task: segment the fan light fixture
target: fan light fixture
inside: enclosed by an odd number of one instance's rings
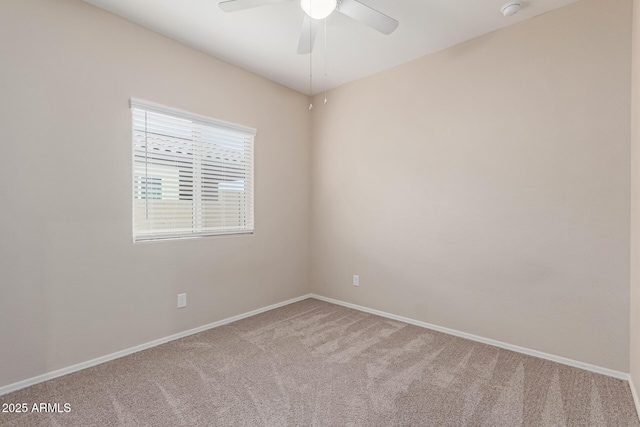
[[[320,20],[325,18],[331,14],[335,9],[337,4],[337,0],[301,0],[301,6],[305,13],[314,19]]]
[[[300,0],[301,7],[306,14],[303,18],[302,28],[299,40],[297,53],[301,55],[309,54],[309,97],[313,95],[313,70],[312,53],[316,32],[319,26],[318,21],[323,21],[324,27],[324,54],[325,58],[324,65],[324,89],[325,95],[323,103],[327,104],[327,24],[326,19],[335,10],[340,13],[361,22],[383,34],[388,35],[394,32],[398,26],[399,22],[377,10],[370,7],[358,0]],[[291,0],[219,0],[219,8],[226,12],[234,12],[258,7],[275,3],[287,3]],[[313,110],[313,105],[310,101],[309,110]],[[525,0],[509,0],[514,3]]]

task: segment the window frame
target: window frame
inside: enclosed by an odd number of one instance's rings
[[[158,241],[192,239],[205,237],[254,234],[255,226],[255,176],[254,169],[256,129],[250,127],[216,119],[155,103],[135,98],[130,99],[131,120],[132,178],[130,182],[132,194],[132,235],[134,243]],[[248,171],[251,178],[248,204],[250,208],[251,227],[246,229],[210,231],[195,232],[197,226],[193,225],[190,232],[144,233],[136,229],[136,197],[143,193],[136,189],[136,179],[141,177],[136,177],[136,131],[134,115],[135,109],[163,115],[178,119],[190,121],[196,125],[210,127],[218,131],[231,132],[239,136],[250,139],[250,148],[249,165],[242,170]],[[194,216],[194,221],[205,220],[206,216],[198,217]],[[203,164],[201,162],[197,173],[202,173]],[[149,191],[149,195],[145,193],[145,200],[156,199],[147,197],[153,192]],[[196,205],[204,203],[200,200],[192,204]],[[142,178],[148,180],[150,176],[146,176]],[[243,188],[247,183],[243,180]],[[193,196],[199,192],[195,190]]]

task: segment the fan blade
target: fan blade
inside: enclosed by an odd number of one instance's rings
[[[233,12],[241,10],[253,8],[280,2],[288,1],[290,0],[226,0],[219,3],[219,8],[226,12]]]
[[[338,2],[337,10],[346,15],[354,19],[362,22],[376,30],[386,35],[390,34],[398,27],[399,23],[398,21],[356,0],[343,0]]]
[[[302,28],[300,36],[298,49],[297,54],[306,54],[310,53],[313,49],[314,44],[316,35],[320,21],[311,18],[305,14],[304,17]]]

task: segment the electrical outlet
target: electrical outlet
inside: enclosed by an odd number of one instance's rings
[[[360,286],[359,277],[359,275],[353,275],[353,285],[356,286]]]
[[[183,294],[178,294],[177,305],[178,308],[181,308],[186,307],[187,303],[187,294],[185,293],[181,293]]]

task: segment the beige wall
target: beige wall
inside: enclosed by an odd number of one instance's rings
[[[631,348],[630,359],[630,370],[632,381],[632,385],[636,387],[636,396],[640,396],[640,356],[640,0],[634,0],[633,7],[632,64],[632,77],[631,146],[631,325],[630,344]]]
[[[0,220],[0,386],[5,385],[313,291],[320,294],[624,372],[629,371],[629,169],[631,0],[587,0],[332,91],[328,106],[316,101],[311,123],[305,96],[236,68],[77,0],[14,0],[0,5],[0,170],[2,206]],[[256,235],[135,244],[131,242],[131,157],[130,96],[257,128],[256,149]],[[640,294],[638,228],[634,219],[632,255],[632,375],[638,379]],[[188,308],[176,310],[176,293],[188,292]],[[634,213],[640,183],[634,167]],[[361,275],[361,287],[351,287],[351,274]],[[636,127],[633,144],[640,144]]]
[[[313,292],[434,324],[624,372],[629,370],[629,184],[631,0],[583,0],[572,5],[331,91],[328,104],[315,109],[312,124],[312,266]],[[352,274],[360,274],[360,287],[351,286]]]
[[[224,63],[87,4],[73,0],[11,0],[0,4],[0,167],[2,207],[0,213],[0,382],[1,386],[308,293],[309,117],[307,97]],[[132,165],[130,96],[257,128],[255,159],[255,235],[139,244],[132,244],[131,169]],[[188,307],[177,311],[176,296],[180,291],[188,294]]]

